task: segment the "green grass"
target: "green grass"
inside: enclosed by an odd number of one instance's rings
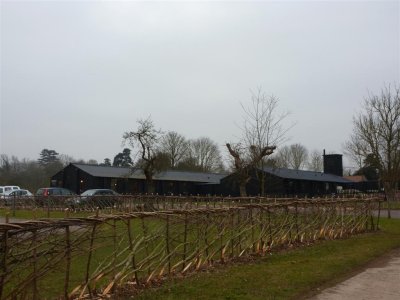
[[[213,271],[197,274],[185,279],[174,279],[164,284],[161,288],[144,291],[137,299],[298,299],[311,294],[317,287],[334,284],[345,278],[348,274],[375,258],[394,248],[400,247],[400,220],[392,220],[382,219],[380,232],[364,234],[345,240],[324,241],[314,245],[274,254],[259,259],[252,263],[226,266]]]
[[[335,282],[356,268],[368,261],[395,247],[400,247],[400,220],[390,220],[382,219],[381,224],[382,230],[379,232],[360,235],[346,240],[327,241],[281,253],[275,253],[264,258],[258,258],[253,263],[226,266],[210,272],[197,274],[183,280],[172,280],[159,289],[145,291],[138,299],[289,299],[298,298],[319,286]],[[106,227],[100,231],[96,244],[96,248],[91,265],[92,272],[101,261],[110,261],[113,250],[113,246],[110,239],[111,229]],[[40,284],[42,291],[41,295],[51,296],[60,294],[63,284],[65,261],[63,260],[56,267],[53,273],[45,276]],[[79,244],[83,252],[73,258],[70,289],[83,281],[86,267],[89,236],[87,235]],[[127,246],[126,228],[120,223],[116,229],[121,248]],[[165,234],[165,226],[163,222],[147,219],[146,223],[151,232],[161,227],[160,235]],[[140,220],[136,219],[132,223],[133,236],[138,236],[142,230]],[[32,211],[17,210],[16,217],[24,219],[31,219]],[[178,223],[171,228],[171,232],[182,232],[182,223]],[[51,212],[51,217],[65,217],[65,212]],[[36,213],[36,218],[46,217],[48,211],[42,210],[43,217],[38,215],[39,209]],[[188,239],[196,238],[196,233],[190,233]],[[8,210],[0,210],[1,215],[6,214]],[[63,239],[62,233],[55,237]],[[79,216],[71,213],[70,217]],[[81,216],[89,215],[83,212]],[[98,287],[103,283],[99,282]],[[73,236],[80,233],[76,232]]]
[[[391,202],[390,203],[390,208],[393,209],[397,210],[400,209],[400,201],[393,201]],[[382,202],[381,204],[381,208],[383,209],[387,209],[388,207],[388,202]]]
[[[74,212],[72,211],[67,214],[67,212],[59,210],[49,211],[45,208],[38,208],[34,210],[22,209],[16,209],[14,212],[11,208],[7,207],[8,208],[0,208],[0,217],[4,217],[8,214],[9,218],[25,220],[28,220],[44,218],[66,218],[68,215],[70,218],[81,217],[87,217],[95,214],[95,212],[86,211],[82,211]]]

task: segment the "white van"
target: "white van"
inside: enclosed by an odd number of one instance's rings
[[[7,194],[6,193],[11,191],[20,189],[20,187],[18,186],[4,186],[2,187],[3,189],[3,194]]]

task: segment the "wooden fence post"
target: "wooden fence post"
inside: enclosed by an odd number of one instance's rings
[[[66,266],[66,270],[64,288],[64,297],[65,299],[69,299],[69,293],[68,295],[69,285],[70,276],[71,256],[71,252],[70,233],[70,229],[68,224],[65,228],[65,240],[66,246],[65,246]]]
[[[185,268],[186,264],[187,246],[187,239],[188,223],[188,219],[187,212],[185,212],[184,225],[184,236],[183,259],[182,272]]]
[[[32,281],[33,287],[33,299],[36,300],[37,298],[37,291],[38,293],[37,286],[37,279],[36,281],[37,275],[37,232],[38,231],[34,230],[32,232],[32,240],[33,254],[32,252],[33,260],[33,283]]]
[[[268,242],[268,251],[271,251],[272,245],[272,229],[271,218],[271,214],[270,207],[267,207],[268,219],[268,230],[269,238],[267,244]]]
[[[374,230],[375,229],[374,220],[371,208],[372,204],[372,202],[370,201],[368,201],[368,212],[370,220],[370,230]]]
[[[50,218],[50,201],[51,200],[47,199],[47,218]]]
[[[200,227],[202,223],[203,222],[199,222],[199,217],[196,213],[196,219],[195,223],[194,223],[197,230],[196,247],[196,271],[201,265],[200,248],[201,231]]]
[[[239,255],[240,255],[242,251],[241,238],[241,211],[243,210],[239,209],[238,208],[237,224],[237,228],[239,228],[238,242],[239,250]]]
[[[289,205],[290,204],[286,204],[285,206],[286,216],[288,221],[289,219],[289,224],[287,224],[287,226],[289,230],[289,240],[290,244],[293,244],[292,234],[292,230],[290,222]]]
[[[168,260],[168,274],[170,277],[171,273],[171,261],[169,243],[170,238],[169,233],[170,235],[170,230],[169,225],[170,227],[169,220],[169,216],[167,213],[166,220],[166,240],[165,238],[166,245],[166,249]]]
[[[295,218],[296,234],[296,242],[299,242],[300,240],[299,235],[299,231],[298,216],[298,204],[296,201],[295,206]]]
[[[204,233],[205,239],[204,238],[206,247],[205,249],[207,260],[208,265],[210,265],[209,251],[208,234],[208,227],[210,222],[209,217],[209,213],[207,212],[206,216],[206,220]]]
[[[265,246],[265,238],[264,234],[265,234],[266,223],[265,206],[260,204],[259,209],[259,216],[260,214],[259,221],[260,233],[259,248],[259,252],[263,254],[264,254]],[[261,197],[260,200],[261,202]]]
[[[132,262],[131,260],[133,270],[134,270],[135,281],[138,287],[139,285],[139,280],[138,273],[136,269],[135,254],[134,252],[133,254],[133,249],[132,232],[131,223],[131,219],[128,219],[127,225],[128,227],[128,232],[129,248],[131,252],[132,258]]]
[[[234,215],[236,210],[234,209],[229,209],[230,217],[230,234],[231,252],[231,259],[233,259],[234,255],[234,228],[235,230],[234,225]],[[227,202],[230,203],[230,201]]]
[[[1,254],[1,271],[2,273],[0,277],[0,299],[2,299],[3,290],[4,284],[7,274],[8,270],[7,265],[8,245],[8,230],[5,230],[3,235],[2,236],[2,251],[0,252]]]
[[[381,210],[381,202],[378,198],[378,215],[377,219],[376,230],[377,230],[381,229],[379,227],[380,216]]]
[[[257,252],[256,251],[255,233],[254,228],[254,222],[253,211],[253,207],[250,207],[250,214],[251,230],[251,238],[253,253]],[[252,203],[252,200],[251,201]]]
[[[89,294],[92,299],[92,291],[90,286],[89,283],[90,268],[92,256],[93,254],[93,247],[95,235],[96,231],[97,223],[94,223],[93,226],[90,238],[90,242],[89,249],[88,257],[86,267],[85,281],[85,285],[88,289]],[[82,295],[84,291],[84,289],[81,294]]]
[[[116,283],[116,277],[117,271],[116,273],[117,255],[117,236],[116,223],[116,219],[114,219],[113,222],[113,227],[112,225],[113,231],[113,269],[112,274],[113,272],[113,278],[115,281]],[[112,290],[116,289],[115,288],[115,285],[114,284]]]
[[[224,255],[223,248],[224,250],[223,243],[223,233],[225,229],[224,228],[224,221],[225,217],[223,213],[221,213],[221,219],[219,227],[220,235],[220,253],[221,261],[224,262]]]
[[[143,235],[145,243],[145,247],[146,257],[149,257],[149,248],[147,236],[147,229],[145,225],[144,218],[145,217],[141,216],[141,220]],[[151,273],[151,269],[149,266],[148,271],[148,275],[152,274]]]

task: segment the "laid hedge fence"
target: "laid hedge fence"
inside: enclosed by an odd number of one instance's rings
[[[52,212],[69,210],[71,212],[93,212],[99,209],[104,212],[110,213],[123,212],[152,211],[203,208],[230,207],[245,204],[266,204],[288,202],[299,200],[308,200],[314,198],[274,197],[245,197],[215,196],[194,196],[171,195],[133,194],[135,195],[98,195],[89,197],[78,195],[71,196],[61,195],[39,196],[25,197],[13,197],[5,199],[0,199],[0,209],[5,209],[11,211],[13,215],[19,210],[46,211],[49,218]],[[383,195],[377,194],[357,194],[356,197],[349,195],[339,195],[326,196],[322,199],[361,199],[377,197],[383,197]]]
[[[267,204],[260,201],[256,203],[221,205],[208,205],[196,207],[154,211],[141,211],[106,215],[99,212],[87,218],[43,219],[15,223],[0,223],[0,299],[78,299],[102,297],[113,293],[122,287],[126,289],[137,289],[167,276],[173,276],[211,267],[216,264],[235,260],[239,258],[254,255],[263,255],[275,250],[290,247],[296,244],[308,244],[320,239],[331,239],[344,238],[361,232],[378,230],[379,226],[379,218],[373,217],[372,211],[380,210],[380,199],[310,199],[306,200],[288,199]]]

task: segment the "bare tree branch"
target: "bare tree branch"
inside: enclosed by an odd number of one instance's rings
[[[159,149],[159,144],[158,144],[163,131],[155,129],[153,122],[150,117],[146,119],[137,121],[138,127],[136,131],[125,132],[123,136],[125,142],[129,142],[129,144],[133,147],[138,144],[140,148],[140,154],[141,160],[139,163],[140,168],[142,169],[146,178],[147,186],[149,194],[154,192],[153,176],[156,170],[156,161],[158,157]]]
[[[400,163],[400,90],[399,86],[392,87],[389,85],[384,88],[379,95],[369,94],[364,103],[363,110],[353,119],[354,129],[349,141],[346,145],[347,152],[354,157],[361,157],[365,160],[368,157],[373,157],[386,193],[388,199],[394,199],[395,193],[399,179]],[[390,217],[390,208],[388,213]]]
[[[249,167],[263,169],[265,164],[265,158],[273,153],[277,145],[286,140],[286,134],[291,127],[285,127],[284,122],[289,114],[288,112],[280,113],[278,109],[279,100],[274,96],[267,97],[260,87],[259,87],[256,92],[251,91],[251,100],[249,106],[240,103],[243,111],[242,142],[238,143],[233,147],[229,144],[226,145],[230,154],[234,161],[236,171],[241,174],[240,187],[242,195],[246,193],[244,185],[248,180],[247,175]],[[264,195],[265,178],[263,171],[257,173],[260,183],[260,194]]]

